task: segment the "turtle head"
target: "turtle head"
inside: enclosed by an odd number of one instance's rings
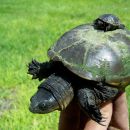
[[[43,114],[51,112],[55,110],[64,110],[72,100],[74,96],[73,88],[72,87],[70,83],[60,76],[56,75],[57,74],[52,74],[43,82],[38,86],[38,91],[31,97],[30,102],[31,102],[30,105],[29,110],[33,113],[39,113]]]
[[[43,114],[51,112],[57,109],[59,109],[59,105],[52,93],[46,89],[42,88],[38,88],[38,91],[31,97],[30,102],[29,110],[33,113],[36,113]]]
[[[93,24],[95,29],[99,30],[108,31],[112,31],[118,29],[123,29],[126,27],[124,25],[120,23],[120,21],[118,17],[112,14],[104,14],[100,16],[95,20],[94,20]]]

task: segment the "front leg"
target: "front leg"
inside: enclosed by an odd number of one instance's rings
[[[94,94],[94,91],[88,88],[82,88],[78,90],[78,97],[79,103],[81,107],[87,115],[89,115],[90,118],[98,123],[102,125],[105,125],[101,122],[104,122],[103,118],[104,120],[104,118],[101,113],[100,111],[99,104],[97,104],[97,98]]]
[[[54,72],[53,67],[53,65],[54,67],[53,62],[49,61],[51,62],[45,62],[41,63],[35,60],[32,60],[28,65],[28,74],[32,75],[32,79],[36,79],[43,80],[41,79],[46,78]]]
[[[96,96],[101,102],[105,102],[111,100],[115,98],[119,92],[119,89],[111,85],[106,84],[104,81],[102,81],[98,83],[93,89]]]

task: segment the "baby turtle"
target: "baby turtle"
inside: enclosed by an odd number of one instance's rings
[[[38,92],[42,89],[41,88],[45,90],[45,93],[40,96],[36,93],[31,100],[31,104],[30,109],[33,112],[40,113],[44,113],[52,111],[58,109],[63,110],[70,103],[74,96],[74,94],[77,98],[81,107],[92,119],[101,124],[103,117],[100,111],[100,104],[107,101],[113,99],[117,95],[119,91],[125,88],[130,82],[130,32],[124,29],[117,29],[113,31],[108,31],[104,33],[104,30],[97,30],[93,25],[85,24],[72,29],[59,38],[57,42],[48,50],[48,55],[51,61],[47,62],[40,63],[35,60],[32,61],[29,65],[28,73],[32,75],[34,79],[38,78],[40,80],[47,78],[39,87]],[[39,107],[41,103],[45,107]],[[45,105],[45,102],[49,103],[49,105]]]
[[[100,17],[96,19],[93,24],[95,25],[93,26],[97,29],[107,31],[111,31],[117,29],[124,29],[125,27],[122,23],[121,25],[119,18],[112,14],[104,14],[100,16],[98,16]]]

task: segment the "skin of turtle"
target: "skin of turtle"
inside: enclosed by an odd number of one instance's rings
[[[29,109],[32,113],[36,113],[43,114],[51,112],[55,110],[64,110],[67,106],[72,100],[74,96],[74,92],[72,86],[71,88],[71,84],[67,79],[63,78],[57,74],[52,73],[44,82],[43,82],[39,85],[38,90],[31,98],[30,101],[31,102],[29,108]]]
[[[33,75],[33,78],[39,78],[39,80],[46,78],[53,73],[57,73],[66,81],[66,79],[64,79],[64,75],[66,75],[72,84],[78,88],[75,91],[75,95],[77,96],[80,105],[83,109],[92,119],[101,124],[103,117],[100,111],[100,103],[113,99],[117,94],[120,90],[125,89],[126,86],[130,84],[130,66],[129,68],[130,62],[130,32],[124,29],[119,29],[112,31],[108,31],[104,33],[104,30],[99,30],[95,29],[93,25],[88,24],[84,24],[77,27],[67,32],[48,50],[48,54],[50,61],[48,62],[40,63],[36,61],[32,61],[29,65],[29,74]],[[54,63],[61,63],[64,66],[58,65]],[[65,88],[61,93],[67,91]],[[40,100],[44,101],[44,97]],[[50,92],[53,94],[53,91]],[[63,103],[66,100],[64,99]],[[61,86],[62,88],[62,83]]]
[[[118,29],[123,29],[126,27],[122,24],[121,23],[119,19],[119,18],[112,14],[105,14],[100,16],[98,16],[100,17],[93,21],[95,22],[93,23],[95,28],[100,30],[109,31],[115,30]]]

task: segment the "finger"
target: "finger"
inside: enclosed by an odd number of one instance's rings
[[[91,120],[88,122],[86,122],[85,128],[82,130],[106,130],[107,129],[111,119],[112,113],[112,103],[110,100],[110,102],[103,104],[103,105],[100,110],[103,116],[103,118],[100,123],[101,124],[96,123],[95,121]],[[104,123],[104,117],[106,119]]]
[[[128,109],[127,102],[126,93],[124,92],[120,92],[116,98],[113,102],[113,112],[114,110],[112,117],[111,125],[122,130],[129,130],[129,118]]]

